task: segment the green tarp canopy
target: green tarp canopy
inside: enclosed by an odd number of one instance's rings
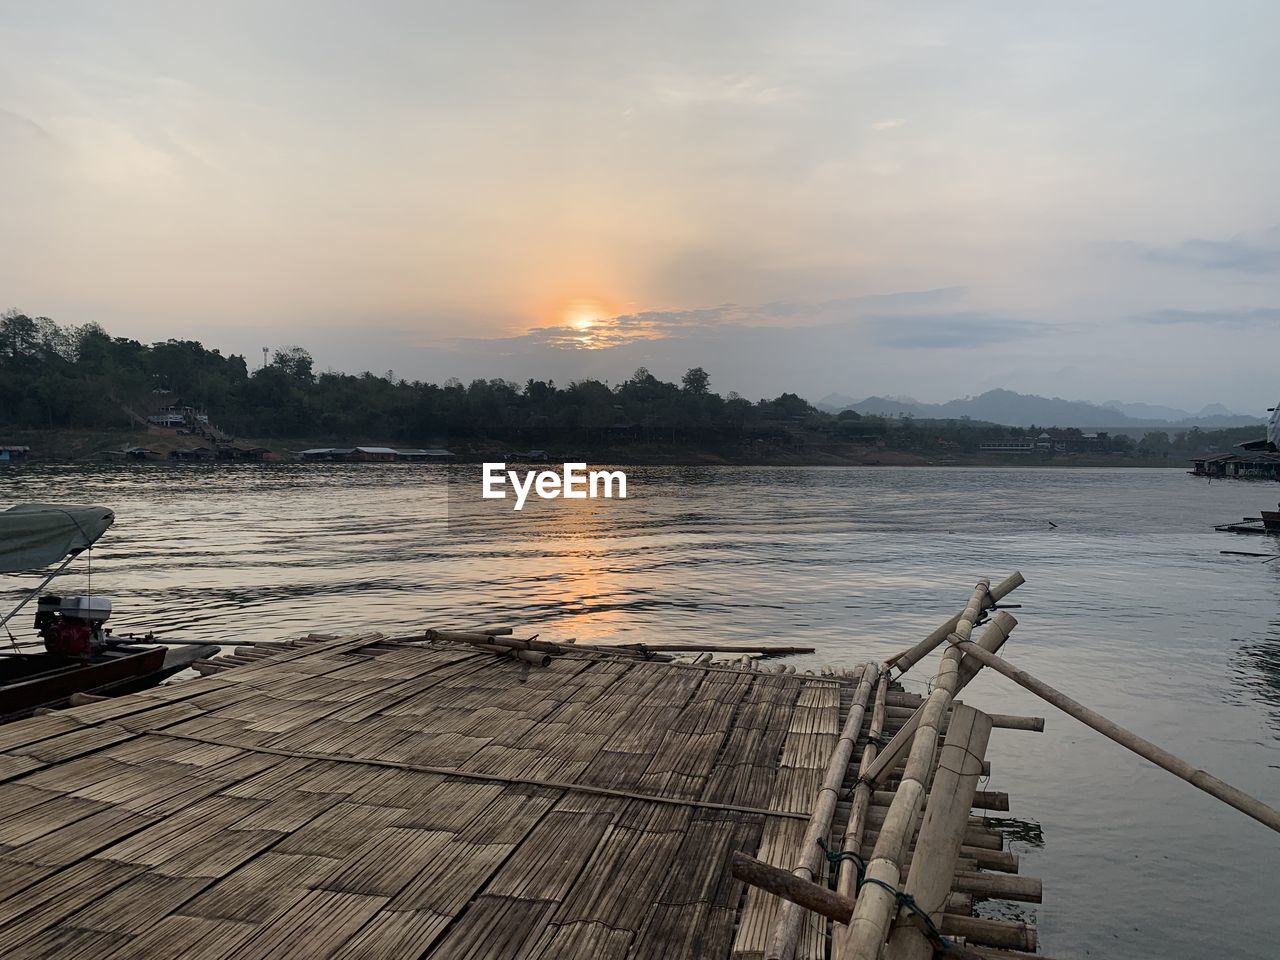
[[[0,513],[0,574],[45,568],[87,548],[99,539],[114,521],[114,513],[107,508],[96,506],[41,504],[27,504],[13,507]]]

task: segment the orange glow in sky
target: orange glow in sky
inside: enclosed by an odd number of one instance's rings
[[[574,298],[560,307],[558,321],[560,325],[568,326],[580,331],[586,331],[616,313],[603,302],[594,298]]]
[[[562,345],[585,349],[599,348],[615,342],[615,337],[610,333],[612,325],[610,321],[621,313],[617,304],[603,298],[591,296],[580,296],[562,299],[554,303],[546,312],[552,328],[559,328],[564,334]]]

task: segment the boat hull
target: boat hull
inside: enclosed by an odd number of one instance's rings
[[[161,647],[112,649],[85,662],[43,654],[34,654],[5,658],[0,664],[0,715],[5,720],[28,715],[37,708],[61,703],[74,694],[155,676],[157,682],[162,678],[167,649]]]

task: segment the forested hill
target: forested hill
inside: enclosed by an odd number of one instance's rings
[[[522,385],[498,379],[438,384],[389,379],[371,374],[315,373],[311,356],[300,346],[277,351],[271,362],[251,372],[243,356],[224,354],[194,341],[174,340],[151,344],[113,336],[96,324],[73,327],[13,312],[0,316],[0,427],[9,430],[109,430],[131,426],[127,409],[143,417],[173,403],[205,410],[212,424],[233,435],[266,439],[325,438],[338,442],[462,443],[488,441],[533,447],[613,448],[650,443],[720,450],[799,450],[840,443],[907,451],[929,458],[972,456],[984,440],[1038,435],[1040,428],[1011,428],[973,421],[900,419],[821,411],[793,393],[756,401],[711,391],[709,375],[699,366],[689,370],[678,384],[661,381],[642,368],[616,387],[591,379],[561,385],[532,379]],[[1154,432],[1141,439],[1118,435],[1088,447],[1092,454],[1174,459],[1209,449],[1224,449],[1257,433],[1255,428],[1219,431]],[[1074,450],[1082,438],[1079,430],[1048,428],[1062,450]]]

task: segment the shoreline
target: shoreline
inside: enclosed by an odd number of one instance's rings
[[[737,445],[720,447],[654,443],[625,445],[545,445],[546,462],[581,462],[630,466],[859,467],[1120,468],[1152,468],[1189,470],[1190,460],[1078,453],[1000,455],[906,450],[841,443],[810,445],[799,449],[775,446],[746,450]],[[157,428],[150,430],[91,431],[65,430],[0,432],[0,442],[30,446],[30,456],[6,465],[20,470],[24,464],[82,465],[109,462],[151,465],[179,463],[167,458],[170,451],[198,444],[201,440]],[[299,463],[297,451],[319,446],[352,445],[347,438],[240,438],[236,444],[261,447],[270,451],[266,464]],[[448,463],[477,464],[488,461],[523,462],[527,459],[518,452],[532,443],[508,444],[485,440],[445,445],[457,455]],[[121,452],[129,446],[144,446],[158,454],[155,459],[127,461]],[[236,461],[183,461],[183,467],[213,467]],[[354,442],[383,444],[381,438]]]

